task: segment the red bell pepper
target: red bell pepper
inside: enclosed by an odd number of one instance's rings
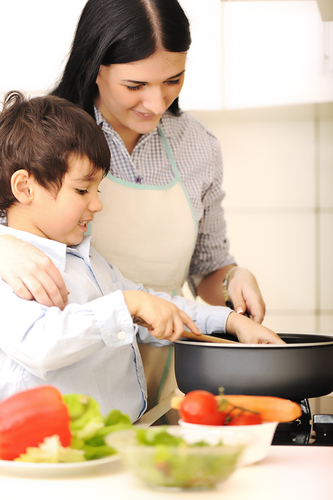
[[[57,434],[63,447],[70,446],[71,440],[71,433],[69,428],[70,420],[67,407],[64,402],[60,392],[54,386],[44,385],[12,395],[0,402],[0,459],[7,460],[12,460],[18,457],[21,453],[25,453],[27,447],[37,447],[46,438]]]

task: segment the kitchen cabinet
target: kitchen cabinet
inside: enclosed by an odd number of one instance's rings
[[[222,2],[218,0],[206,0],[205,4],[199,0],[180,0],[192,24],[193,44],[189,53],[189,66],[187,70],[186,79],[180,102],[184,109],[232,109],[284,105],[328,102],[333,101],[333,22],[323,22],[316,1],[240,1]]]

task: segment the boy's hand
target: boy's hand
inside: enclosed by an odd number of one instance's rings
[[[233,312],[231,312],[227,320],[226,327],[227,332],[236,335],[240,343],[263,344],[285,344],[285,342],[275,333],[271,330],[240,314]]]
[[[132,316],[138,316],[148,324],[152,326],[152,329],[148,329],[150,335],[160,340],[165,339],[173,342],[179,339],[183,334],[185,325],[194,333],[200,335],[201,333],[189,316],[172,303],[162,298],[154,296],[142,291],[126,291],[123,292],[127,306]]]

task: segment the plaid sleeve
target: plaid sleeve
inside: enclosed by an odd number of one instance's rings
[[[214,174],[208,187],[202,194],[203,214],[199,222],[198,229],[198,235],[195,250],[191,262],[189,270],[188,283],[193,294],[196,295],[196,285],[199,281],[193,277],[204,276],[220,268],[236,262],[235,260],[229,253],[229,241],[226,235],[226,224],[222,204],[225,194],[222,188],[222,178],[223,174],[222,165],[222,157],[220,147],[216,139],[213,163],[209,167]]]

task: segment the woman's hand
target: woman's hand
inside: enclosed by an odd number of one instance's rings
[[[10,235],[0,236],[0,275],[13,289],[16,294],[20,297],[27,300],[34,300],[46,306],[56,306],[63,309],[67,303],[68,297],[68,292],[64,282],[59,271],[50,258],[37,248]]]
[[[285,344],[285,342],[275,333],[271,330],[240,314],[233,312],[231,312],[227,320],[226,327],[226,332],[236,335],[240,343],[263,344]]]
[[[229,299],[233,304],[235,311],[242,314],[246,314],[257,323],[262,323],[266,310],[264,302],[256,280],[252,273],[246,269],[237,267],[233,270],[234,265],[229,265],[214,272],[204,277],[199,285],[197,289],[198,295],[206,302],[213,305],[225,305],[225,297],[224,299],[222,284],[228,271],[232,270],[228,279],[227,288]]]
[[[185,324],[191,332],[200,335],[201,333],[189,316],[172,303],[162,298],[154,296],[142,291],[126,291],[123,292],[127,306],[131,315],[139,317],[152,327],[149,331],[150,335],[160,340],[165,339],[173,342],[179,339],[183,335]]]
[[[230,301],[233,303],[234,309],[237,313],[243,314],[247,311],[248,316],[257,323],[262,323],[266,310],[264,302],[256,280],[252,273],[246,269],[241,268],[237,268],[231,275],[230,279],[228,281],[228,288],[227,288]]]

